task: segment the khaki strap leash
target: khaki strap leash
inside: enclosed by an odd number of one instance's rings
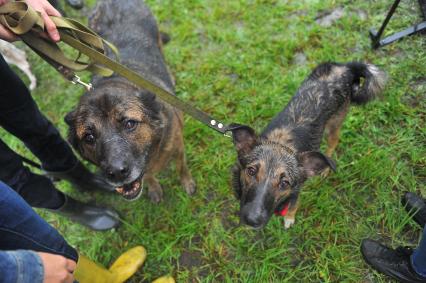
[[[45,28],[44,23],[39,13],[30,7],[26,2],[20,1],[8,2],[0,7],[0,23],[22,39],[24,43],[51,65],[68,80],[74,83],[84,85],[88,91],[92,88],[91,84],[82,82],[75,72],[88,71],[101,76],[111,76],[114,72],[130,81],[136,85],[149,91],[156,95],[164,101],[175,107],[211,128],[225,135],[234,128],[214,119],[206,113],[186,103],[173,94],[128,68],[117,62],[118,60],[118,51],[115,46],[102,38],[92,30],[78,22],[72,19],[61,17],[50,16],[57,28],[62,42],[71,47],[78,53],[75,59],[71,59],[67,57],[57,44],[41,36]],[[106,56],[106,47],[111,49],[115,56],[114,60]]]

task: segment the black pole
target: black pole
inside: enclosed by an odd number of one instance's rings
[[[375,30],[370,30],[370,34],[372,39],[372,44],[374,49],[375,49],[381,46],[379,42],[382,35],[387,25],[394,13],[400,2],[400,0],[396,0],[393,4],[386,17],[383,23],[378,32],[373,31]]]

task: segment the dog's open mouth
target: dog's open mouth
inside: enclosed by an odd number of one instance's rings
[[[288,197],[279,202],[279,203],[274,212],[275,215],[280,216],[284,216],[286,215],[288,211],[291,198],[292,197]]]
[[[132,201],[137,199],[141,196],[143,189],[143,183],[142,178],[139,178],[134,181],[128,184],[124,184],[124,185],[115,189],[121,196],[127,200]]]

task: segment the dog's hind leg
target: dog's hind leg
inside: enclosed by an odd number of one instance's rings
[[[153,203],[158,203],[162,201],[163,197],[163,191],[161,186],[157,179],[152,175],[148,174],[147,173],[144,177],[144,181],[148,182],[147,183],[148,189],[148,195],[150,199]]]
[[[176,168],[180,177],[180,179],[181,183],[185,190],[188,195],[191,195],[195,193],[196,189],[196,185],[188,168],[185,155],[184,148],[183,138],[181,135],[179,139],[179,144],[177,149],[176,162]]]
[[[330,118],[326,125],[326,132],[327,144],[328,146],[326,152],[326,154],[329,158],[333,154],[338,144],[339,140],[340,130],[347,113],[349,109],[349,103],[345,103],[345,104],[341,110]]]

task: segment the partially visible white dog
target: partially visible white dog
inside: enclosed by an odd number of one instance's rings
[[[20,70],[26,74],[30,81],[29,89],[32,90],[36,87],[37,83],[36,77],[34,75],[31,71],[30,65],[27,60],[26,52],[18,48],[13,44],[6,41],[0,40],[0,54],[2,54],[5,60],[8,64],[12,64],[17,66]]]

